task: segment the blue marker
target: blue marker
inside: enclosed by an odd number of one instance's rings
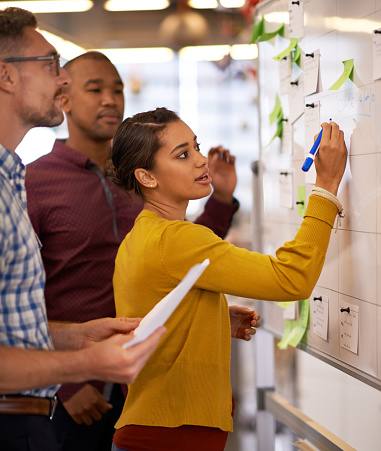
[[[302,167],[303,172],[307,172],[310,168],[319,149],[320,143],[322,136],[323,130],[322,128],[308,155]],[[331,118],[330,121],[332,120]]]

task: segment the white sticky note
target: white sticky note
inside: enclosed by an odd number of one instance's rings
[[[299,39],[303,38],[304,34],[304,0],[290,0],[288,4],[289,16],[289,37],[291,37]]]
[[[293,303],[286,307],[283,311],[283,319],[286,320],[296,320],[296,308],[297,302],[293,302]]]
[[[280,206],[286,208],[293,209],[293,169],[285,169],[283,170],[279,170],[279,178],[280,200]]]
[[[293,127],[289,120],[284,120],[283,123],[283,129],[281,139],[281,148],[280,152],[281,154],[292,155],[293,151]]]
[[[317,335],[326,341],[328,340],[328,333],[329,311],[329,298],[319,293],[314,291],[314,292],[310,299],[310,313],[311,317],[312,329],[313,333]]]
[[[304,104],[304,77],[302,73],[294,82],[290,82],[288,94],[290,111],[289,120],[291,124],[295,122],[304,112],[305,105]]]
[[[305,156],[306,158],[313,145],[314,141],[314,136],[318,134],[321,130],[320,115],[320,102],[318,101],[310,102],[309,104],[306,100],[306,104],[304,112],[305,136]],[[316,180],[316,173],[315,166],[313,163],[311,167],[305,174],[305,184],[315,184]]]
[[[280,89],[279,92],[281,95],[289,93],[288,92],[288,91],[290,84],[292,75],[291,56],[289,53],[285,58],[281,59],[278,63],[279,71]]]
[[[376,80],[381,78],[381,28],[373,31],[373,80]]]
[[[316,50],[311,53],[307,53],[307,54],[303,56],[304,83],[304,95],[307,96],[316,93],[318,89],[318,81],[319,71],[320,57],[319,50]]]
[[[359,307],[340,300],[339,303],[339,323],[340,343],[340,347],[348,350],[355,354],[358,354],[359,323]]]

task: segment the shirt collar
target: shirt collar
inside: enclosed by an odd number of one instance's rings
[[[16,153],[12,153],[0,144],[0,169],[10,178],[14,178],[15,175],[26,169],[22,162],[20,158]]]
[[[64,141],[56,140],[54,146],[52,150],[56,157],[61,158],[79,167],[89,168],[95,164],[93,161],[83,154],[67,146]]]

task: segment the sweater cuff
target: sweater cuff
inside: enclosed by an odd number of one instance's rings
[[[305,213],[304,220],[296,236],[296,240],[305,242],[319,249],[325,253],[329,243],[332,228],[336,217],[338,213],[337,207],[330,201],[324,198],[316,196],[310,196],[307,208]]]

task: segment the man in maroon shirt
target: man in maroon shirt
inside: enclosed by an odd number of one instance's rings
[[[123,84],[117,70],[103,54],[96,52],[89,52],[65,64],[72,79],[71,86],[63,96],[62,106],[67,118],[69,137],[64,143],[57,140],[51,153],[44,156],[27,166],[26,179],[29,215],[43,246],[41,251],[47,276],[45,294],[49,320],[72,321],[84,321],[107,316],[115,316],[112,282],[115,257],[120,243],[131,229],[142,208],[141,202],[132,192],[130,198],[104,177],[104,166],[108,158],[111,140],[123,117],[124,107]],[[63,450],[110,450],[114,424],[120,414],[124,400],[120,386],[90,380],[87,384],[72,384],[62,386],[58,393],[61,403],[54,418],[54,425]],[[223,238],[227,232],[234,214],[238,208],[238,203],[233,197],[236,180],[233,157],[221,147],[211,149],[209,167],[213,182],[214,191],[197,222],[210,228]]]

